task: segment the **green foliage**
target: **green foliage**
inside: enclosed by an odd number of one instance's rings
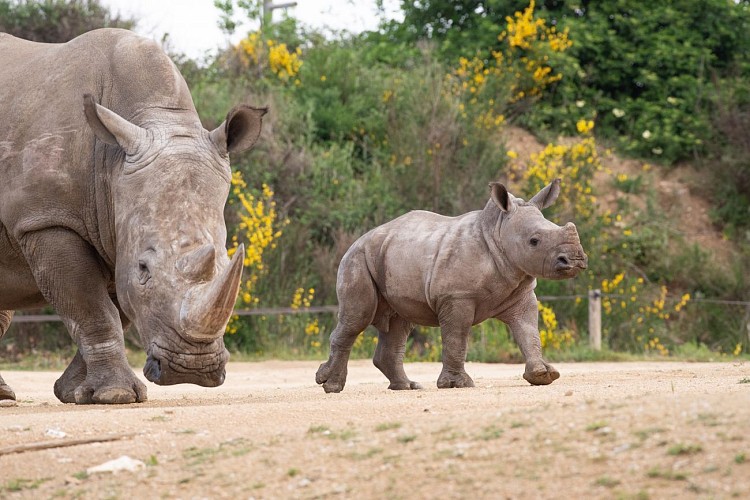
[[[711,106],[707,94],[712,81],[747,69],[750,40],[744,35],[750,25],[750,10],[747,3],[721,0],[680,2],[679,7],[671,2],[652,3],[639,0],[618,0],[610,2],[589,2],[582,8],[564,5],[550,9],[550,14],[558,17],[570,30],[575,42],[570,52],[581,69],[549,99],[550,108],[540,107],[542,114],[532,118],[528,122],[557,127],[571,124],[577,113],[585,112],[597,117],[597,129],[600,135],[615,140],[624,150],[636,155],[670,163],[706,152],[706,146],[714,134],[710,120]],[[555,106],[574,103],[581,107],[576,110],[569,107],[559,114]],[[565,115],[568,110],[574,112],[572,118]]]
[[[478,53],[485,53],[488,48],[494,49],[498,43],[497,35],[505,29],[505,17],[522,10],[527,6],[528,2],[521,0],[433,0],[426,2],[401,1],[401,8],[404,14],[403,22],[391,21],[382,27],[382,35],[388,40],[412,45],[421,40],[431,40],[439,47],[438,51],[443,60],[454,62],[461,56],[471,57]]]
[[[123,18],[118,15],[113,15],[107,7],[101,4],[99,0],[0,0],[0,32],[5,32],[17,37],[40,42],[51,43],[66,42],[79,35],[94,29],[106,27],[132,29],[136,23],[134,19]]]

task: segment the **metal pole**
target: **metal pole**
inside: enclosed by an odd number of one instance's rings
[[[598,289],[588,291],[588,325],[590,345],[593,350],[597,351],[601,351],[601,291]]]
[[[272,23],[272,11],[276,9],[286,8],[293,7],[297,5],[296,1],[274,4],[272,0],[263,0],[262,23],[262,28],[266,28],[268,26]]]

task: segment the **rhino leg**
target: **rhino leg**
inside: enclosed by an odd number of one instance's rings
[[[73,398],[77,404],[117,404],[144,401],[146,397],[146,387],[135,375],[127,363],[119,311],[110,298],[107,288],[109,273],[103,266],[92,248],[74,232],[58,227],[29,233],[21,240],[23,252],[33,271],[40,291],[63,319],[79,350],[81,361],[74,359],[58,385],[64,397],[69,397],[70,383],[79,379],[84,367],[86,371],[85,377],[73,391]]]
[[[345,385],[347,374],[347,366],[352,346],[359,334],[371,324],[376,312],[378,301],[377,289],[367,270],[363,255],[359,254],[351,258],[342,260],[340,267],[337,291],[339,303],[338,322],[330,338],[330,355],[328,360],[320,366],[316,374],[316,382],[322,385],[326,393],[342,391]]]
[[[475,387],[472,379],[466,372],[464,366],[474,312],[472,305],[468,304],[450,304],[443,309],[447,312],[439,315],[443,348],[442,353],[443,368],[437,382],[437,388],[456,388]]]
[[[405,373],[403,363],[407,339],[411,329],[411,325],[398,316],[393,316],[389,322],[387,331],[379,330],[378,342],[373,359],[373,363],[390,381],[389,389],[396,390],[423,389],[420,384],[410,380]]]
[[[525,370],[523,378],[532,385],[549,385],[560,376],[559,372],[550,364],[543,359],[540,335],[538,328],[538,308],[536,298],[532,291],[530,298],[520,302],[512,311],[508,311],[502,319],[509,327],[514,338],[526,361]]]
[[[0,310],[0,339],[2,338],[8,329],[13,315],[13,311],[4,311]],[[15,395],[11,388],[6,384],[0,375],[0,400],[6,400],[4,399],[14,400],[16,399]]]

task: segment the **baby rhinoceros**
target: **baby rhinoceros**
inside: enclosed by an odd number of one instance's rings
[[[443,368],[437,382],[438,388],[474,387],[473,379],[463,369],[471,327],[489,318],[497,318],[508,325],[526,361],[524,377],[532,385],[547,385],[559,378],[559,372],[542,358],[535,287],[537,277],[556,280],[572,278],[587,267],[587,260],[574,223],[561,227],[545,219],[541,211],[556,200],[560,192],[560,180],[556,179],[527,202],[510,194],[502,183],[490,183],[491,197],[484,209],[455,217],[448,217],[425,211],[413,211],[370,231],[357,240],[343,257],[337,274],[338,323],[330,338],[330,358],[317,370],[316,381],[327,392],[340,392],[345,386],[348,359],[355,339],[368,325],[375,325],[379,335],[373,362],[390,381],[390,390],[421,389],[421,385],[407,378],[403,365],[406,341],[413,324],[441,327]]]

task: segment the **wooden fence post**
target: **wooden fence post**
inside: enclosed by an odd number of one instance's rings
[[[588,326],[590,346],[594,351],[601,351],[601,291],[598,289],[588,291]]]

